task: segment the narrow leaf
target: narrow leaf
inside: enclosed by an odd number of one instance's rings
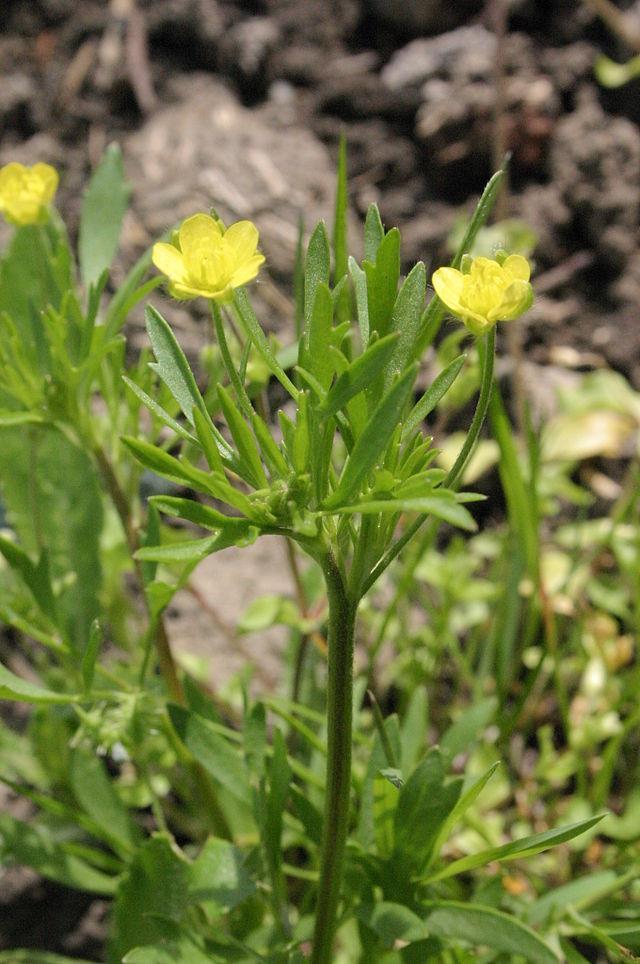
[[[159,374],[183,412],[189,423],[193,424],[193,407],[199,408],[203,415],[208,416],[203,400],[188,362],[169,325],[156,309],[149,305],[145,312],[146,325],[157,363],[151,365]]]
[[[125,180],[121,150],[116,144],[111,144],[107,149],[90,181],[82,202],[79,231],[79,257],[82,280],[87,287],[97,282],[104,270],[109,268],[118,245],[122,222],[128,203],[130,189]]]
[[[121,377],[129,389],[145,406],[154,415],[164,424],[185,440],[193,444],[197,444],[197,440],[164,409],[140,387],[125,375]]]
[[[360,267],[353,257],[350,256],[348,264],[354,288],[356,305],[356,309],[363,351],[369,345],[370,327],[368,303],[367,279],[365,271]]]
[[[246,526],[246,522],[240,519],[227,516],[213,508],[190,499],[161,495],[150,497],[149,502],[157,508],[162,513],[189,521],[197,525],[213,530],[218,530],[224,528],[233,528],[238,529],[239,526]]]
[[[222,410],[238,452],[240,467],[244,470],[242,474],[252,482],[255,488],[267,487],[268,483],[253,434],[228,392],[222,385],[218,383],[217,390]]]
[[[410,435],[434,409],[451,386],[459,373],[466,359],[466,355],[462,354],[452,361],[443,371],[438,374],[430,386],[411,411],[404,424],[403,431],[404,436]]]
[[[0,665],[0,699],[35,704],[69,704],[79,702],[79,697],[49,690],[20,678],[11,672],[4,666]]]
[[[430,933],[445,940],[465,941],[475,946],[486,946],[505,953],[524,957],[533,964],[559,964],[560,958],[535,932],[515,918],[489,907],[453,901],[439,901],[432,904],[433,909],[427,915],[425,922]]]
[[[370,204],[366,215],[364,232],[365,250],[364,256],[368,262],[375,263],[379,246],[384,237],[384,229],[377,204]]]
[[[587,831],[602,820],[606,814],[602,814],[597,816],[569,825],[526,837],[501,846],[488,849],[454,861],[437,873],[427,878],[429,883],[460,874],[495,861],[502,862],[531,856],[571,839]]]
[[[270,345],[257,319],[245,290],[241,288],[234,291],[234,304],[238,319],[245,332],[250,338],[269,369],[294,400],[297,396],[297,389],[288,377],[276,358]]]
[[[315,302],[318,285],[324,283],[328,288],[330,281],[330,248],[328,235],[324,222],[320,221],[316,227],[309,241],[305,263],[304,290],[305,318],[308,324],[311,318]]]
[[[448,498],[440,497],[436,491],[430,496],[418,497],[414,498],[382,499],[364,501],[355,505],[341,506],[331,511],[341,514],[368,514],[414,512],[421,514],[434,516],[452,525],[467,531],[476,531],[478,525],[470,514],[463,506]]]
[[[412,361],[416,360],[416,345],[426,293],[426,270],[423,262],[418,262],[407,276],[398,294],[393,310],[391,321],[392,330],[399,333],[399,339],[386,372],[386,386],[392,381],[393,377],[401,373]]]
[[[376,341],[361,355],[352,362],[349,366],[338,378],[329,391],[324,401],[319,407],[319,413],[323,419],[329,418],[345,407],[349,400],[367,388],[376,377],[380,374],[391,357],[399,337],[398,333],[393,333]]]
[[[390,328],[393,309],[397,295],[397,290],[400,273],[400,232],[394,227],[385,236],[378,248],[375,265],[365,260],[363,265],[367,278],[369,317],[371,332],[376,332],[381,336],[387,334]]]
[[[417,366],[411,366],[390,389],[380,402],[356,443],[345,465],[337,488],[325,503],[325,509],[335,508],[347,502],[357,494],[368,474],[373,468],[384,451],[400,419],[402,411],[416,376]]]
[[[240,801],[250,805],[251,801],[251,794],[248,775],[239,751],[218,733],[211,722],[178,706],[170,706],[169,712],[173,726],[183,742],[202,766],[223,786]]]

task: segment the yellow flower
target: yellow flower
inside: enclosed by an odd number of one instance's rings
[[[522,255],[511,255],[500,261],[479,257],[472,259],[468,274],[450,267],[439,268],[434,274],[432,280],[436,293],[449,310],[461,319],[475,335],[483,335],[498,321],[516,319],[531,306],[533,299],[533,290],[529,282],[530,266]]]
[[[231,299],[233,289],[239,287],[255,278],[265,258],[257,251],[258,231],[251,221],[238,221],[225,230],[219,221],[206,214],[196,214],[183,222],[179,230],[176,244],[155,243],[152,253],[153,264],[169,278],[169,291],[175,298],[188,299],[200,296],[218,301],[227,301]]]
[[[7,221],[17,225],[24,225],[42,223],[48,218],[47,205],[53,200],[58,184],[58,172],[47,163],[37,163],[30,168],[16,162],[5,165],[0,170],[0,209]]]

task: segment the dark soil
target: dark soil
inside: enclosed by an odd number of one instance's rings
[[[279,330],[290,316],[291,271],[299,211],[306,210],[309,220],[331,216],[335,160],[340,133],[347,133],[354,222],[376,200],[387,223],[401,226],[406,263],[421,258],[433,267],[447,259],[447,238],[460,211],[470,210],[494,166],[497,44],[484,3],[474,0],[140,0],[3,0],[0,29],[0,162],[50,160],[63,172],[60,205],[73,230],[88,173],[109,140],[121,141],[134,190],[132,212],[124,225],[122,270],[147,243],[180,217],[214,203],[226,218],[252,217],[259,225],[271,273],[257,291],[262,309]],[[602,51],[622,62],[632,54],[577,0],[512,0],[508,35],[500,51],[505,71],[504,132],[512,158],[506,213],[528,220],[540,239],[535,254],[540,295],[526,325],[526,359],[532,365],[552,362],[568,346],[575,366],[611,364],[640,387],[640,242],[640,80],[614,91],[601,89],[593,77],[593,59]],[[24,944],[90,957],[98,955],[100,908],[26,874],[10,871],[0,889],[0,948]],[[175,311],[187,347],[195,352],[203,338],[189,314]],[[640,29],[640,2],[617,1]]]

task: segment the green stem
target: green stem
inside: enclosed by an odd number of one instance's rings
[[[348,829],[352,736],[352,703],[354,635],[357,606],[348,596],[345,583],[333,556],[329,554],[324,568],[329,604],[327,710],[328,730],[328,749],[324,819],[320,874],[311,964],[330,964],[334,960],[333,944],[343,871],[344,857]]]
[[[478,402],[470,428],[462,448],[452,467],[442,484],[442,488],[455,488],[460,479],[474,448],[487,412],[493,385],[493,374],[495,351],[495,326],[483,339],[478,341],[478,348],[483,355],[481,384]],[[420,515],[405,530],[402,535],[389,549],[373,569],[362,590],[362,596],[366,593],[419,530],[427,519],[429,515]]]

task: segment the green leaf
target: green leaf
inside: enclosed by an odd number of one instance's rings
[[[494,718],[497,707],[497,700],[494,696],[480,701],[467,708],[443,735],[440,741],[440,748],[446,764],[450,764],[456,756],[461,753],[470,751],[476,744],[482,732]]]
[[[345,465],[337,488],[325,502],[325,508],[332,509],[349,502],[359,491],[368,474],[374,467],[383,453],[398,423],[407,398],[416,376],[417,366],[412,366],[389,390],[378,405],[357,441]]]
[[[342,506],[331,511],[341,514],[367,514],[413,512],[433,516],[452,525],[468,531],[474,531],[478,528],[475,520],[465,508],[449,497],[445,496],[444,491],[441,496],[436,489],[430,496],[410,498],[397,498],[371,500],[352,505]]]
[[[142,440],[124,436],[122,440],[144,466],[159,475],[165,477],[182,485],[186,485],[220,500],[237,509],[249,517],[254,518],[259,514],[247,497],[228,483],[225,478],[213,473],[206,473],[193,466],[185,460],[179,460],[156,446]]]
[[[6,667],[0,665],[0,699],[35,704],[69,704],[79,702],[81,697],[52,691],[22,679],[9,671]]]
[[[307,471],[311,446],[311,432],[309,406],[309,392],[300,392],[298,398],[298,409],[291,455],[294,469],[298,475],[302,475]]]
[[[365,250],[364,255],[366,260],[372,263],[375,263],[379,246],[384,238],[384,229],[377,204],[373,203],[368,206],[365,222],[364,234]]]
[[[330,245],[325,223],[321,220],[317,225],[311,237],[308,245],[305,263],[304,289],[305,318],[308,326],[311,319],[315,304],[318,285],[322,283],[328,287],[330,283]]]
[[[368,304],[367,277],[365,272],[357,263],[354,258],[350,256],[348,262],[355,293],[356,309],[363,351],[366,350],[369,343],[370,333],[370,326]]]
[[[211,471],[224,476],[224,466],[223,458],[227,460],[227,464],[232,468],[233,462],[231,458],[232,450],[216,428],[211,423],[211,419],[203,414],[198,408],[194,407],[193,411],[194,421],[194,426],[208,465]]]
[[[144,406],[164,424],[185,440],[193,444],[197,444],[197,439],[189,432],[175,419],[141,388],[134,382],[123,374],[122,379],[133,394],[141,401]]]
[[[264,791],[264,800],[262,808],[261,835],[271,884],[273,909],[277,918],[281,918],[285,912],[287,897],[282,867],[282,843],[283,815],[286,807],[292,775],[287,756],[286,748],[281,731],[276,727],[273,738],[273,754],[266,767],[267,785]]]
[[[579,822],[526,837],[501,846],[495,847],[473,854],[452,862],[435,874],[431,875],[422,881],[430,883],[460,874],[495,861],[501,862],[528,857],[574,838],[580,834],[587,831],[602,820],[605,815],[600,815]]]
[[[376,341],[361,355],[356,358],[340,375],[329,391],[324,401],[319,407],[318,411],[322,418],[326,419],[333,416],[340,410],[356,395],[368,388],[373,380],[381,373],[392,355],[399,337],[398,333],[392,333]]]
[[[96,662],[101,645],[103,641],[103,633],[99,620],[95,619],[90,628],[88,640],[81,659],[81,670],[85,693],[89,693],[92,687],[95,671]]]
[[[379,936],[385,946],[391,948],[396,941],[411,942],[428,937],[428,930],[423,920],[413,911],[403,905],[386,901],[382,901],[373,905],[363,904],[357,909],[357,917]]]
[[[417,872],[425,864],[440,828],[457,803],[461,790],[460,782],[456,781],[446,784],[442,758],[438,748],[433,748],[426,755],[424,759],[414,771],[401,789],[394,820],[395,838],[395,848],[393,860],[404,866],[409,874]]]
[[[211,722],[179,706],[170,706],[169,713],[175,730],[194,757],[221,786],[225,787],[232,795],[245,804],[251,804],[251,794],[248,776],[242,757],[238,750],[234,747],[217,732]]]
[[[289,474],[289,469],[286,461],[274,439],[269,428],[260,416],[254,413],[252,419],[253,430],[261,450],[263,458],[269,469],[273,477],[285,477]]]
[[[443,371],[438,374],[428,389],[414,407],[405,421],[403,428],[403,436],[409,436],[435,408],[451,386],[462,368],[467,356],[463,354],[454,359]]]
[[[0,411],[0,428],[11,427],[18,425],[31,424],[42,424],[45,420],[43,416],[38,412],[22,411]]]
[[[165,563],[178,562],[197,562],[212,554],[230,546],[241,544],[245,539],[247,544],[255,540],[251,539],[252,530],[257,536],[257,531],[247,524],[236,529],[222,531],[219,535],[196,540],[183,541],[165,545],[144,547],[135,552],[135,558],[145,561]]]
[[[418,262],[407,276],[396,299],[391,320],[391,329],[399,334],[399,338],[385,374],[385,382],[387,387],[394,377],[402,372],[412,361],[416,360],[416,345],[426,294],[426,270],[423,262]]]
[[[224,528],[235,529],[246,528],[246,522],[240,519],[227,516],[217,510],[190,499],[161,495],[150,497],[149,502],[157,508],[162,513],[189,521],[197,525],[213,530],[219,530]]]
[[[334,367],[329,347],[332,343],[333,325],[333,302],[330,289],[324,282],[319,282],[315,289],[315,297],[310,317],[307,323],[306,347],[303,356],[302,364],[317,380],[326,391],[331,383]]]
[[[140,841],[141,835],[136,825],[132,821],[126,808],[117,794],[100,758],[77,747],[72,751],[70,773],[70,784],[77,801],[84,811],[91,817],[104,833],[126,852],[131,852]]]
[[[402,723],[401,732],[401,770],[405,773],[410,773],[415,767],[418,759],[422,757],[426,745],[429,714],[428,696],[426,686],[422,685],[416,687],[411,695]]]
[[[615,872],[607,870],[578,878],[544,893],[532,904],[528,905],[525,912],[526,920],[533,925],[543,924],[557,913],[561,915],[569,908],[580,910],[586,906],[592,906],[615,892],[619,880],[620,886],[624,886],[624,878],[617,876]]]
[[[121,960],[128,951],[135,947],[175,937],[177,927],[187,909],[190,864],[167,835],[158,832],[139,847],[127,874],[118,886],[113,913],[112,959]]]
[[[524,957],[533,964],[559,964],[560,958],[536,933],[513,917],[489,907],[453,901],[438,901],[431,904],[432,909],[427,915],[425,922],[430,934],[441,938],[449,943],[466,942],[476,947],[483,946],[506,953]]]
[[[433,847],[432,860],[437,857],[450,832],[460,820],[468,808],[473,804],[493,775],[500,764],[498,760],[481,776],[464,789],[455,805],[441,826]]]
[[[395,843],[394,816],[396,811],[399,794],[399,788],[397,784],[391,782],[382,770],[374,776],[373,782],[372,805],[375,845],[378,856],[385,860],[389,860],[392,856]]]
[[[499,473],[506,498],[512,528],[521,542],[529,577],[536,582],[539,577],[539,539],[537,513],[534,487],[530,479],[525,479],[521,467],[513,431],[496,385],[490,401],[490,416],[494,435],[500,449]]]
[[[205,405],[188,362],[169,325],[156,309],[149,305],[145,309],[145,316],[147,331],[158,363],[149,365],[158,373],[176,401],[190,424],[194,424],[193,407],[198,408],[206,419],[210,421]]]
[[[97,282],[104,270],[109,268],[118,245],[123,217],[127,209],[130,189],[125,180],[121,150],[118,145],[112,144],[107,149],[92,177],[83,198],[80,219],[78,248],[82,280],[87,287]]]
[[[0,964],[95,964],[85,959],[73,958],[44,951],[39,951],[33,948],[15,949],[0,952]]]
[[[161,943],[136,947],[129,951],[122,960],[122,964],[210,964],[220,958],[213,958],[199,947],[186,935],[181,935],[177,940],[165,940]]]
[[[67,852],[64,845],[55,840],[51,832],[43,824],[31,825],[15,819],[5,812],[0,817],[0,854],[3,864],[10,860],[18,864],[29,866],[45,877],[75,889],[108,896],[115,892],[117,879],[101,872],[80,858]]]
[[[292,398],[297,398],[297,389],[286,374],[277,359],[259,323],[244,289],[235,289],[234,294],[234,304],[239,322],[245,332],[251,340],[267,366]]]
[[[237,448],[241,473],[256,488],[268,487],[268,483],[261,460],[257,445],[252,432],[224,386],[218,383],[217,390],[221,407],[230,432]]]
[[[6,560],[9,565],[22,580],[31,593],[42,612],[56,623],[57,617],[56,608],[51,581],[47,551],[43,550],[38,562],[34,563],[22,549],[10,540],[0,535],[0,553]]]
[[[56,587],[55,616],[51,593],[46,587],[45,562],[41,559],[37,601],[79,651],[84,648],[93,621],[99,614],[99,601],[102,589],[101,539],[103,519],[103,501],[99,486],[96,466],[86,451],[72,443],[63,432],[49,426],[36,427],[30,430],[3,429],[1,433],[0,487],[10,523],[17,533],[22,547],[32,558],[40,555],[43,546],[46,550],[51,581]]]
[[[389,332],[393,309],[396,301],[398,284],[400,273],[400,232],[394,227],[386,235],[378,247],[375,264],[365,260],[362,265],[367,278],[368,303],[369,319],[371,332],[377,332],[381,337]]]
[[[247,857],[240,849],[226,840],[210,837],[191,866],[188,876],[188,903],[199,903],[212,900],[220,909],[231,910],[241,904],[256,891],[256,884],[252,878],[247,865]]]

